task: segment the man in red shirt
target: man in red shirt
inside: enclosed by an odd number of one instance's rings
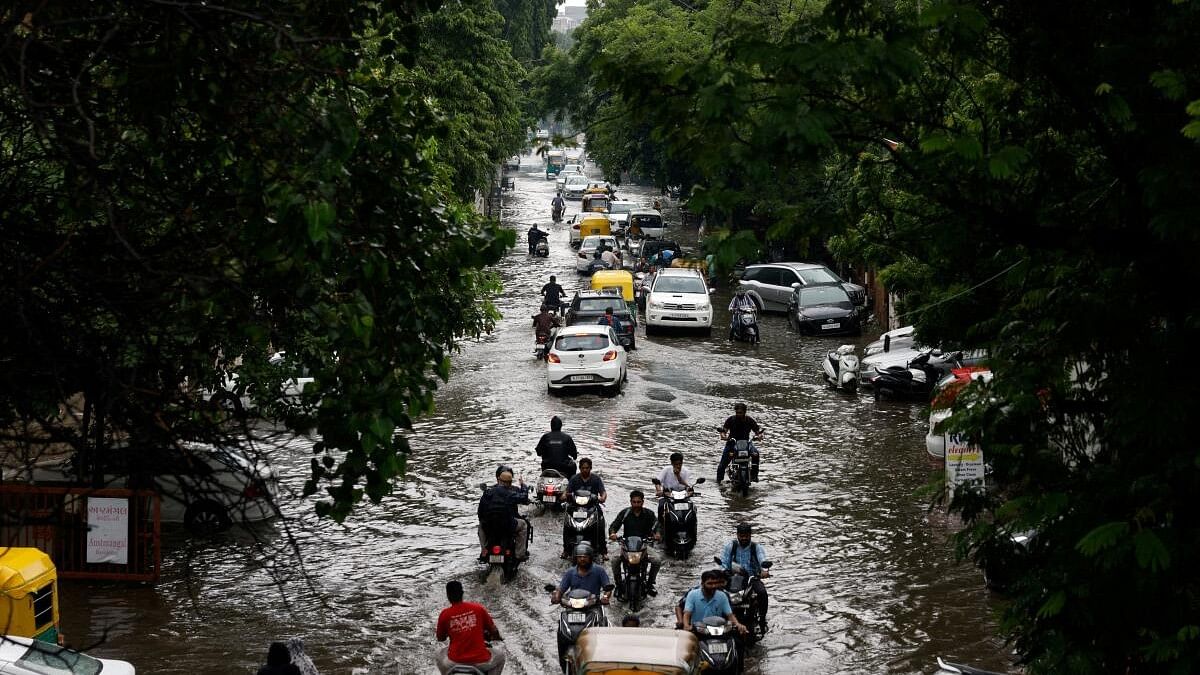
[[[450,640],[449,645],[438,652],[436,660],[440,672],[444,675],[457,664],[473,665],[487,675],[501,675],[507,654],[501,644],[489,644],[485,640],[502,640],[498,630],[488,612],[482,605],[463,601],[463,587],[459,581],[454,580],[446,584],[447,597],[451,604],[440,613],[436,628],[436,636],[439,641]]]

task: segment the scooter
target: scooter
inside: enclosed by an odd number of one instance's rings
[[[487,553],[485,578],[497,571],[501,572],[505,581],[511,580],[516,574],[521,562],[515,554],[516,544],[516,530],[498,527],[493,528],[484,522],[484,532],[486,539]],[[533,529],[527,518],[519,516],[527,524],[527,543],[532,543]],[[486,490],[489,486],[481,483],[480,487]]]
[[[738,646],[738,631],[721,616],[708,616],[700,623],[692,627],[699,640],[701,664],[701,668],[706,675],[732,675],[743,672],[743,662]]]
[[[695,545],[697,530],[697,513],[692,500],[696,492],[684,490],[671,490],[665,494],[665,507],[661,518],[663,547],[668,554],[681,559],[686,559]],[[704,483],[706,479],[701,477],[694,482],[698,485]],[[656,485],[661,485],[660,479],[655,478],[651,481]]]
[[[618,564],[621,571],[620,583],[616,591],[617,596],[627,602],[631,610],[635,612],[640,610],[645,599],[648,573],[648,565],[645,561],[645,554],[647,542],[640,537],[632,536],[620,539],[621,557]]]
[[[759,343],[759,328],[756,311],[752,308],[742,308],[737,310],[732,320],[732,324],[730,330],[730,339],[747,342],[754,344]]]
[[[538,228],[536,231],[540,235],[528,237],[528,250],[529,254],[540,257],[546,257],[550,254],[547,242],[548,234]]]
[[[564,526],[566,533],[565,540],[568,545],[568,549],[584,541],[588,542],[597,552],[602,550],[602,546],[605,542],[604,534],[600,529],[601,506],[596,496],[587,490],[578,490],[573,495],[573,502],[567,505],[568,512],[565,518]]]
[[[935,675],[1002,675],[993,671],[987,671],[964,665],[947,662],[938,657],[937,662],[939,669]]]
[[[609,595],[615,587],[610,584],[603,587],[603,594],[598,597],[583,589],[574,589],[564,594],[560,600],[563,609],[558,623],[557,636],[559,663],[564,673],[571,673],[577,659],[576,644],[581,631],[592,626],[605,627],[609,624],[601,606],[608,603]],[[552,584],[548,584],[544,587],[547,592],[553,593],[557,588]]]
[[[943,370],[955,367],[961,362],[962,352],[956,352],[939,357],[937,365],[931,364],[932,352],[924,352],[910,360],[906,367],[893,366],[879,372],[878,376],[873,380],[875,401],[879,401],[882,397],[894,397],[928,401],[936,383],[943,374]]]
[[[534,498],[539,506],[539,514],[548,509],[558,510],[566,506],[566,489],[569,478],[556,469],[543,469],[536,485]]]
[[[735,561],[732,565],[732,572],[728,573],[729,581],[725,590],[728,595],[730,605],[739,622],[748,628],[745,638],[747,647],[751,646],[766,633],[767,626],[759,621],[758,597],[753,588],[754,581],[760,580],[758,576],[752,574]],[[765,569],[769,569],[772,565],[772,561],[764,561],[761,566]],[[718,557],[714,557],[714,561],[719,565],[723,561]]]
[[[823,375],[827,384],[832,387],[851,393],[856,392],[860,383],[859,362],[858,356],[854,352],[856,348],[852,345],[841,345],[835,351],[829,352],[822,362]]]

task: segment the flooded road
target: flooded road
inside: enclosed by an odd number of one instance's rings
[[[666,560],[658,580],[659,595],[642,610],[643,625],[673,627],[672,606],[729,539],[737,522],[749,522],[775,564],[769,581],[771,631],[750,654],[747,673],[930,673],[938,655],[1002,671],[1007,660],[992,617],[996,608],[974,568],[953,563],[950,523],[919,494],[934,470],[923,451],[924,421],[917,406],[838,394],[822,386],[818,361],[839,339],[799,338],[779,315],[763,318],[761,345],[725,341],[727,292],[719,293],[713,338],[685,335],[646,338],[639,327],[638,350],[630,354],[630,379],[624,393],[613,400],[591,393],[556,398],[546,394],[544,365],[533,359],[529,316],[537,309],[537,292],[553,273],[569,292],[588,283],[575,273],[565,224],[551,227],[549,259],[527,257],[524,232],[534,220],[547,225],[554,182],[545,180],[535,157],[525,156],[513,193],[505,193],[503,221],[518,231],[518,244],[497,267],[505,292],[496,301],[503,317],[493,334],[465,345],[437,399],[437,413],[417,425],[408,475],[393,495],[377,506],[362,505],[343,526],[316,520],[310,500],[285,499],[285,520],[247,532],[236,530],[213,540],[190,540],[169,528],[164,546],[163,581],[153,589],[64,582],[61,601],[63,630],[74,646],[107,640],[93,652],[131,660],[142,673],[246,673],[263,664],[269,640],[301,635],[322,673],[435,673],[433,623],[444,603],[444,581],[461,579],[468,599],[487,604],[506,638],[510,659],[504,673],[557,673],[554,633],[558,613],[540,587],[557,580],[565,565],[557,556],[562,523],[549,515],[531,517],[535,531],[530,560],[510,584],[481,580],[476,565],[475,511],[481,482],[490,482],[498,462],[511,463],[532,483],[538,474],[534,445],[556,413],[608,487],[607,519],[612,521],[632,489],[652,490],[651,481],[675,450],[685,454],[685,465],[711,481],[699,489],[700,542],[690,561]],[[762,479],[746,499],[712,485],[720,441],[715,431],[740,400],[764,427]],[[312,443],[293,438],[269,451],[286,487],[297,495],[308,471]],[[672,202],[665,209],[673,238],[688,247],[696,232],[680,230],[678,210]],[[656,195],[649,188],[618,188],[619,196],[648,206]],[[626,609],[614,599],[608,617],[619,619]],[[579,211],[579,202],[568,202],[567,216]]]

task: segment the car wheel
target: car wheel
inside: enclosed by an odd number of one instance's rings
[[[188,506],[184,518],[184,523],[188,530],[197,535],[208,536],[225,530],[231,527],[232,522],[225,507],[214,501],[204,500]]]
[[[657,332],[657,327],[652,325],[648,321],[645,328],[647,336],[654,336]]]
[[[705,337],[711,337],[712,335],[712,329],[711,325],[704,329],[704,333],[703,333]]]

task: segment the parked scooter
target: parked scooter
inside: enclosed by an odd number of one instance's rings
[[[697,513],[692,500],[696,491],[672,490],[665,494],[665,510],[661,517],[662,531],[662,543],[665,553],[681,559],[686,559],[695,545],[697,532]],[[705,482],[705,478],[701,477],[694,482],[698,485]],[[656,485],[661,485],[659,479],[655,478],[651,480]]]
[[[745,638],[747,647],[751,646],[766,633],[767,627],[764,623],[759,621],[758,595],[754,590],[753,586],[755,581],[759,580],[758,576],[752,574],[735,561],[732,565],[732,572],[727,573],[729,580],[725,590],[728,595],[730,604],[738,621],[748,628]],[[765,569],[769,569],[772,565],[772,561],[764,561],[761,566]],[[714,561],[718,564],[723,563],[719,557],[714,557]]]
[[[539,515],[548,509],[558,510],[563,508],[566,504],[566,490],[569,478],[559,471],[554,469],[543,469],[536,485],[534,499],[538,503]]]
[[[601,530],[600,522],[601,508],[598,498],[589,491],[580,489],[573,494],[573,503],[567,505],[567,512],[564,524],[566,534],[564,538],[569,548],[586,541],[596,550],[600,551],[606,540],[605,535]]]
[[[936,675],[1003,675],[992,671],[987,671],[964,665],[946,662],[939,657],[937,658],[938,668]]]
[[[558,623],[557,636],[559,663],[564,673],[572,672],[577,658],[576,643],[581,632],[585,629],[593,626],[602,627],[608,626],[608,622],[603,610],[603,605],[608,603],[609,595],[615,587],[610,584],[603,588],[604,593],[599,597],[583,589],[574,589],[564,594],[560,600],[563,609]],[[557,588],[552,584],[548,584],[544,587],[547,592],[553,593]]]
[[[631,610],[636,612],[640,610],[645,599],[648,580],[648,564],[646,560],[646,552],[647,542],[640,537],[630,536],[620,539],[620,557],[619,567],[621,571],[619,578],[620,582],[616,587],[616,595],[627,602]]]
[[[516,555],[516,529],[509,527],[507,523],[495,526],[491,526],[484,521],[484,533],[486,541],[487,553],[485,578],[496,571],[502,572],[505,581],[511,580],[516,574],[521,562]],[[533,529],[527,518],[519,516],[527,525],[527,542],[532,543]],[[490,487],[485,483],[481,483],[480,487],[485,491]]]
[[[873,381],[875,401],[885,397],[894,397],[928,401],[935,384],[946,371],[961,364],[962,352],[956,352],[940,356],[935,364],[931,362],[932,352],[925,352],[911,359],[906,367],[894,366],[881,371]]]
[[[738,631],[721,616],[708,616],[700,623],[693,626],[693,631],[699,639],[701,668],[706,675],[732,675],[743,672],[743,661],[738,645]]]
[[[822,362],[823,374],[826,381],[831,387],[852,393],[857,391],[860,382],[859,363],[859,357],[854,353],[855,349],[854,345],[841,345],[835,351],[829,352]]]
[[[730,330],[730,338],[735,340],[748,342],[754,344],[759,343],[759,327],[757,319],[757,312],[752,308],[742,308],[737,310],[732,319],[732,324]]]

